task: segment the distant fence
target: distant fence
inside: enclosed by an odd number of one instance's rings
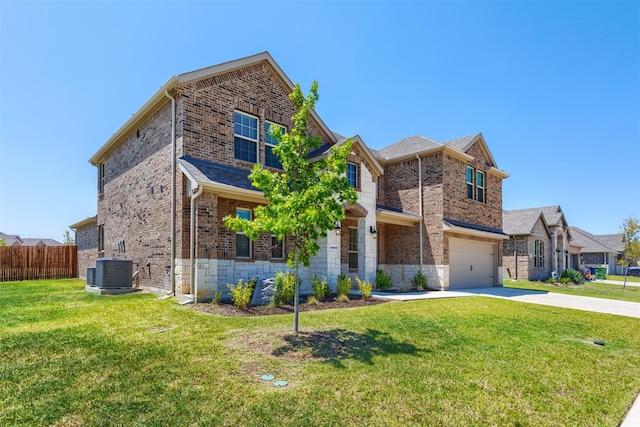
[[[34,280],[47,279],[74,278],[78,276],[77,255],[77,246],[5,246],[0,248],[0,281]]]

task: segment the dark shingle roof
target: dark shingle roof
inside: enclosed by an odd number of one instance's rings
[[[443,218],[443,221],[451,225],[470,229],[487,232],[500,234],[505,235],[506,233],[502,229],[489,227],[477,224],[469,223],[461,221],[454,220],[447,218]]]
[[[186,156],[182,156],[179,160],[182,165],[192,172],[194,176],[198,173],[200,175],[195,177],[199,180],[207,180],[211,182],[219,183],[244,189],[257,190],[251,183],[248,177],[251,171],[234,167],[201,160]]]
[[[452,140],[444,143],[446,145],[459,150],[463,152],[466,152],[470,145],[480,134],[476,132],[476,134],[471,135]]]
[[[581,252],[585,253],[622,252],[623,250],[622,237],[620,234],[614,235],[594,235],[584,230],[571,225],[570,229],[572,232],[573,241],[582,247]]]
[[[526,235],[531,234],[536,223],[540,219],[542,214],[540,210],[535,208],[533,209],[521,209],[517,210],[503,211],[503,229],[506,234],[511,235]]]
[[[442,144],[421,135],[415,135],[397,142],[389,146],[377,151],[377,155],[386,160],[390,160],[399,157],[414,153],[418,153],[431,148],[442,146]]]

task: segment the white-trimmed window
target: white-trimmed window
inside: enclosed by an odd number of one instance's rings
[[[348,244],[348,266],[349,270],[358,270],[358,229],[354,227],[349,227]]]
[[[243,160],[248,162],[257,163],[258,132],[258,118],[236,111],[234,113],[234,159]]]
[[[536,240],[535,242],[534,240],[534,267],[544,268],[544,242],[540,240]]]
[[[474,172],[474,168],[470,166],[467,166],[466,173],[466,182],[467,194],[467,198],[472,199],[474,199],[474,190],[475,184],[474,177],[475,173]]]
[[[280,260],[284,259],[285,255],[284,247],[285,239],[278,240],[276,236],[272,234],[271,239],[271,258],[274,259]]]
[[[271,125],[278,126],[280,129],[280,133],[283,134],[286,132],[285,128],[277,124],[265,121],[264,125],[265,137],[265,157],[264,162],[265,166],[282,169],[281,163],[278,157],[273,153],[273,149],[279,142],[276,138],[271,135],[270,132]]]
[[[105,167],[104,163],[100,163],[98,166],[98,191],[99,195],[102,195],[104,191],[105,177]]]
[[[348,164],[347,162],[347,176],[348,184],[354,188],[359,190],[359,176],[358,169],[359,169],[357,164],[349,162]]]
[[[485,202],[485,176],[484,172],[480,171],[476,171],[476,200],[480,202]]]
[[[252,248],[251,241],[242,231],[236,231],[236,258],[251,258]],[[236,216],[243,219],[251,220],[251,211],[247,209],[236,208]]]

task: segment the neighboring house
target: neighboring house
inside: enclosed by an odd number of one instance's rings
[[[504,242],[502,256],[507,279],[543,280],[549,278],[554,271],[559,274],[567,268],[578,268],[578,256],[580,249],[579,243],[573,242],[569,227],[560,206],[542,207],[503,211],[503,222],[504,232],[509,235],[509,240]]]
[[[23,238],[18,235],[11,235],[0,232],[0,239],[4,240],[7,246],[62,246],[62,243],[53,239],[45,238]]]
[[[187,294],[207,297],[242,278],[267,277],[285,269],[290,245],[286,238],[280,242],[268,232],[254,241],[223,226],[223,218],[229,214],[251,218],[254,207],[267,202],[261,192],[252,187],[247,177],[255,163],[276,171],[281,167],[271,148],[277,143],[267,133],[273,123],[289,130],[294,110],[288,98],[294,85],[267,52],[173,77],[89,159],[98,169],[98,209],[94,225],[92,218],[73,225],[77,233],[86,228],[88,242],[97,235],[97,248],[86,247],[96,257],[122,257],[132,260],[142,287]],[[379,151],[370,150],[359,136],[353,136],[353,147],[348,159],[347,178],[359,193],[358,203],[345,207],[346,219],[319,242],[320,250],[302,276],[306,287],[312,275],[324,275],[334,284],[340,272],[373,281],[378,267],[392,274],[396,285],[407,283],[420,269],[428,276],[429,286],[437,289],[502,285],[501,243],[507,237],[502,231],[502,180],[508,176],[498,168],[481,134],[477,134],[441,144],[418,135],[398,142]],[[331,131],[315,112],[310,112],[309,133],[322,138],[323,146],[309,155],[311,160],[325,154],[330,147],[347,139]]]
[[[75,233],[75,244],[78,249],[78,269],[79,277],[86,278],[87,271],[87,267],[95,266],[95,263],[98,251],[98,237],[97,216],[92,216],[94,217],[87,218],[72,225],[69,228],[73,229]]]
[[[622,266],[617,265],[617,261],[622,255],[624,251],[624,245],[621,234],[603,235],[594,235],[582,229],[572,226],[570,228],[576,242],[581,246],[580,263],[580,267],[607,267],[607,274],[625,274]]]

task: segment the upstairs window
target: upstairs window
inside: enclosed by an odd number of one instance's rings
[[[243,232],[239,231],[236,234],[236,258],[251,258],[251,241]],[[251,221],[251,211],[247,209],[242,209],[238,208],[236,211],[236,216],[239,218],[243,218]]]
[[[98,251],[100,252],[104,252],[105,244],[105,232],[104,225],[99,225],[98,228]]]
[[[105,177],[105,167],[104,163],[100,163],[98,166],[98,191],[99,195],[102,195],[104,191]]]
[[[354,188],[359,190],[359,178],[358,167],[359,166],[354,163],[347,163],[347,176],[348,184]]]
[[[270,130],[272,123],[268,122],[264,122],[265,140],[265,160],[264,162],[265,166],[281,169],[283,169],[279,159],[273,152],[273,148],[278,144],[278,140],[270,134]],[[274,126],[279,126],[281,135],[285,133],[284,127],[274,124]]]
[[[234,114],[234,155],[235,159],[242,160],[253,163],[257,163],[258,129],[258,118],[236,111]]]
[[[485,184],[484,180],[485,176],[483,171],[477,171],[476,175],[476,179],[477,191],[476,193],[477,201],[481,202],[485,202]]]
[[[474,188],[475,184],[474,179],[474,168],[467,166],[466,174],[467,192],[467,198],[472,199],[474,199]]]
[[[535,242],[534,240],[534,267],[544,268],[544,242],[540,240],[536,240]]]

